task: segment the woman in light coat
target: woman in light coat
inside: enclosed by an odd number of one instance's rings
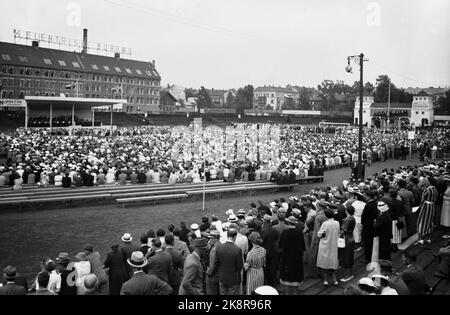
[[[322,225],[318,233],[318,237],[320,238],[319,248],[317,258],[317,267],[323,270],[324,280],[324,285],[328,287],[328,277],[331,273],[331,278],[334,285],[338,285],[336,277],[336,272],[339,268],[338,255],[338,242],[340,231],[340,227],[338,222],[333,219],[334,213],[332,210],[328,209],[324,212],[327,219]]]

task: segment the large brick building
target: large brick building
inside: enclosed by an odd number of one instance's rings
[[[125,99],[129,102],[124,106],[123,111],[131,113],[147,112],[146,107],[154,107],[160,104],[161,77],[155,67],[155,62],[147,62],[123,59],[117,54],[113,57],[95,55],[84,52],[72,52],[40,47],[36,41],[31,46],[0,42],[0,73],[1,97],[11,99],[23,99],[27,96],[52,96],[59,97],[62,93],[67,97],[73,97],[88,98],[104,98]]]

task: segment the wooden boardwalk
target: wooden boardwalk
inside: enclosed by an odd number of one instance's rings
[[[431,244],[417,245],[410,245],[416,249],[418,265],[424,269],[427,283],[432,289],[432,295],[450,295],[450,281],[433,276],[439,265],[439,260],[432,254],[437,254],[439,250],[448,240],[441,239],[445,232],[437,229],[433,235]],[[339,282],[339,286],[333,286],[325,287],[322,280],[318,278],[306,278],[298,291],[298,295],[343,295],[345,287],[357,284],[360,278],[370,275],[371,271],[367,271],[367,265],[361,261],[363,258],[363,251],[360,251],[355,254],[355,263],[353,267],[353,272],[355,276],[352,280],[346,283]],[[400,250],[392,254],[393,272],[402,272],[406,266],[402,266],[402,251]],[[342,278],[342,270],[338,270],[337,279]],[[282,287],[279,287],[280,294],[282,294]],[[306,271],[305,267],[305,275],[307,276]]]

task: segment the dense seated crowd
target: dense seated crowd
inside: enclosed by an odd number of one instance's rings
[[[67,187],[89,186],[109,184],[144,183],[200,183],[206,176],[207,180],[265,180],[272,178],[272,174],[281,173],[280,177],[294,174],[298,177],[320,174],[323,169],[353,163],[357,160],[358,136],[352,128],[338,128],[334,134],[318,133],[310,126],[303,129],[299,127],[282,127],[279,145],[280,157],[277,164],[265,161],[257,161],[255,157],[246,161],[207,160],[205,170],[202,158],[197,155],[189,159],[173,160],[173,148],[177,139],[173,137],[171,127],[153,127],[121,128],[113,132],[103,129],[78,129],[70,132],[64,129],[42,130],[20,130],[10,135],[0,135],[0,186],[11,186],[20,191],[23,184],[36,185],[45,187],[51,185]],[[365,129],[363,158],[369,165],[374,161],[383,161],[389,158],[399,158],[406,159],[409,149],[406,131],[395,130],[391,131],[372,129]],[[422,159],[435,159],[438,151],[449,151],[450,132],[447,128],[431,132],[419,134],[412,145],[418,148]]]
[[[28,121],[28,127],[35,128],[39,128],[50,127],[50,118],[42,116],[40,117],[30,117]],[[73,125],[72,118],[71,116],[55,116],[52,120],[52,127],[68,127]],[[92,121],[79,118],[79,117],[75,116],[74,119],[75,124],[79,126],[89,127],[92,126]],[[102,124],[99,122],[95,122],[94,125],[99,126]]]
[[[249,209],[230,209],[222,216],[203,217],[201,222],[192,223],[189,229],[184,221],[177,227],[171,225],[143,233],[138,245],[129,233],[122,235],[121,244],[112,244],[110,253],[102,258],[92,245],[87,245],[73,258],[67,253],[60,253],[56,259],[44,258],[41,262],[41,269],[30,286],[25,278],[21,277],[12,265],[4,269],[4,279],[0,294],[69,295],[170,295],[261,295],[278,294],[279,290],[286,294],[296,294],[305,278],[322,278],[324,286],[338,285],[337,271],[341,276],[340,282],[347,283],[354,277],[352,268],[355,262],[355,252],[362,251],[369,275],[357,280],[357,285],[349,285],[344,289],[347,295],[426,295],[429,290],[427,277],[417,262],[416,245],[430,242],[430,236],[438,225],[450,227],[450,211],[441,211],[444,196],[450,197],[450,161],[386,170],[361,181],[346,180],[341,187],[326,187],[316,188],[306,195],[279,199],[267,204],[260,202],[251,204]],[[399,243],[417,232],[420,240],[402,253],[404,266],[393,266],[391,253],[397,251]],[[449,242],[434,255],[442,260],[435,276],[449,278],[450,246]],[[401,271],[395,275],[394,269]]]

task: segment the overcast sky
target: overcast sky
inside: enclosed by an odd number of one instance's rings
[[[379,74],[388,74],[397,86],[450,86],[450,0],[382,0],[376,1],[354,0],[308,0],[101,0],[1,0],[0,41],[13,42],[13,28],[82,39],[82,28],[89,28],[89,41],[109,43],[133,48],[132,59],[145,60],[155,60],[164,84],[179,84],[187,87],[236,88],[249,84],[256,86],[289,84],[315,87],[325,79],[342,80],[350,84],[359,79],[359,72],[356,66],[353,74],[347,74],[344,70],[349,55],[365,54],[369,60],[365,65],[365,81],[374,81]]]

